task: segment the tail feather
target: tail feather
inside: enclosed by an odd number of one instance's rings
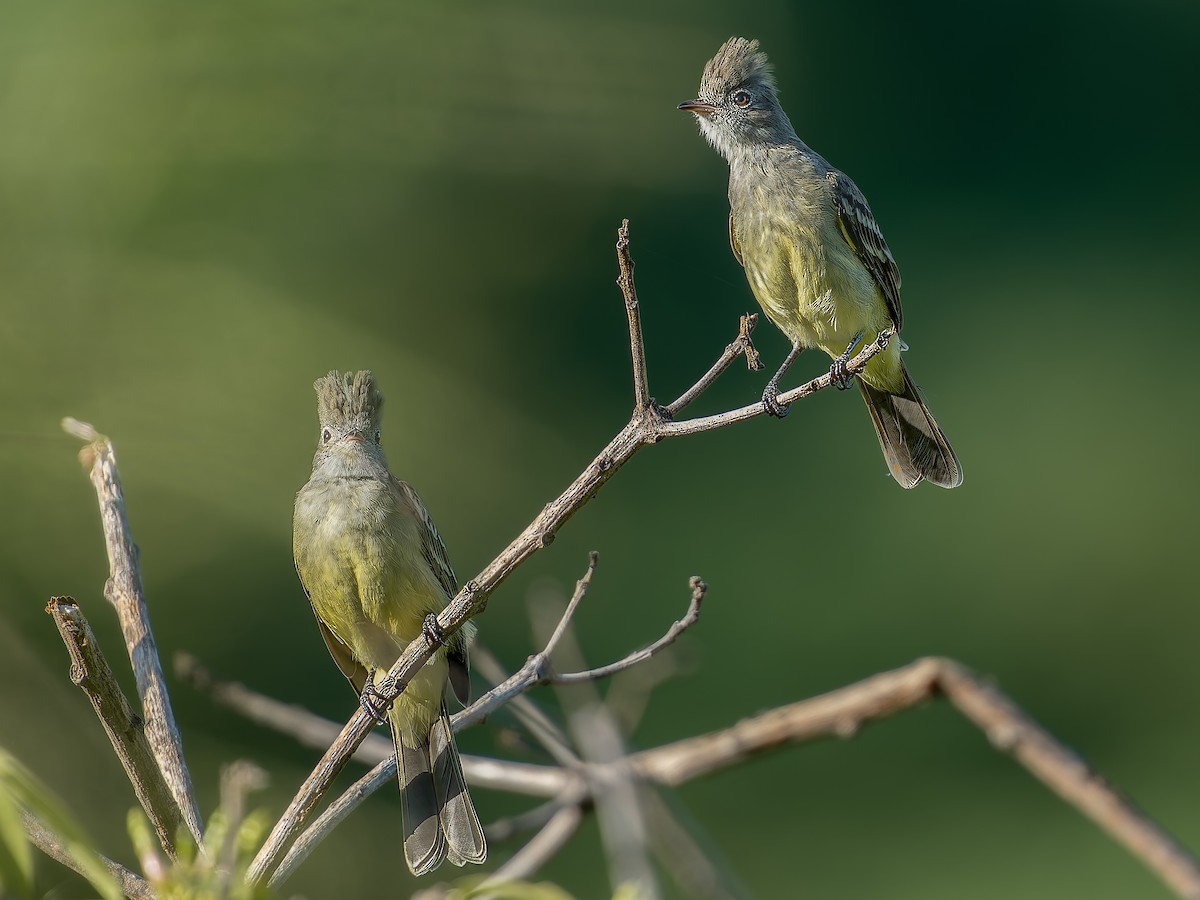
[[[457,748],[453,739],[447,710],[443,702],[441,714],[433,723],[430,734],[430,755],[433,761],[433,779],[441,810],[441,828],[447,843],[447,857],[452,864],[461,866],[468,862],[478,864],[485,861],[487,853],[485,837],[466,785]]]
[[[411,872],[418,876],[431,872],[447,859],[456,866],[485,862],[487,852],[484,833],[467,789],[457,748],[453,739],[445,702],[433,723],[427,740],[422,746],[411,746],[402,729],[392,720],[392,732],[397,756],[405,858]]]
[[[873,421],[885,460],[894,479],[904,488],[913,488],[923,479],[944,488],[954,488],[962,483],[962,470],[956,455],[918,391],[906,369],[901,365],[905,388],[898,394],[874,388],[860,378],[856,379]]]
[[[393,738],[397,756],[397,768],[401,800],[402,823],[404,835],[403,843],[406,862],[411,872],[418,877],[436,869],[447,856],[447,843],[439,821],[439,800],[431,767],[428,746],[409,746],[393,719],[392,726]]]

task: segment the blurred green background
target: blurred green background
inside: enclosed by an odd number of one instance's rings
[[[115,441],[161,652],[190,651],[218,674],[342,720],[355,700],[326,654],[291,566],[290,509],[316,443],[313,379],[332,368],[374,368],[387,398],[384,442],[394,469],[422,491],[464,580],[492,558],[625,422],[630,408],[628,350],[612,245],[621,217],[630,217],[654,394],[671,399],[710,363],[754,301],[726,244],[725,166],[675,104],[694,95],[703,61],[732,33],[762,38],[799,134],[863,187],[904,273],[908,361],[965,464],[962,489],[901,491],[889,478],[858,397],[823,392],[782,422],[761,421],[645,450],[541,553],[503,586],[478,624],[487,642],[514,668],[533,650],[524,600],[533,585],[578,578],[591,548],[602,554],[594,589],[578,620],[587,657],[599,664],[654,638],[684,609],[692,573],[712,586],[702,622],[679,645],[686,672],[657,690],[634,742],[643,747],[703,731],[930,654],[949,654],[986,673],[1192,847],[1200,846],[1200,685],[1196,672],[1197,369],[1186,343],[1198,331],[1195,145],[1200,7],[1196,3],[840,4],[647,0],[638,4],[298,2],[0,4],[0,349],[5,408],[0,448],[0,739],[78,809],[106,852],[132,864],[122,820],[133,798],[85,699],[66,679],[67,657],[43,607],[50,594],[76,595],[113,660],[120,660],[120,634],[101,594],[107,572],[94,495],[57,423],[65,414],[91,421]],[[857,739],[790,749],[679,790],[676,799],[757,897],[1167,897],[1142,868],[940,703],[866,729]],[[238,719],[177,683],[172,694],[205,812],[214,808],[220,764],[248,756],[273,773],[264,802],[279,811],[317,755]],[[406,895],[396,795],[383,791],[300,870],[289,889],[310,897]],[[593,823],[542,873],[585,899],[609,895]],[[767,375],[736,368],[697,407],[714,411],[757,399]],[[526,802],[479,790],[475,801],[488,821]],[[461,736],[466,752],[507,753],[487,726]],[[772,370],[786,343],[765,325],[757,343]],[[57,897],[79,895],[68,877],[46,865],[43,882]],[[790,383],[828,363],[802,356]]]

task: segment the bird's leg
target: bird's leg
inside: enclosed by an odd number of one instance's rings
[[[861,342],[863,337],[863,331],[858,331],[842,354],[835,358],[830,368],[830,374],[833,384],[840,390],[846,390],[854,377],[847,372],[847,364],[854,351]]]
[[[368,673],[368,677],[360,694],[360,705],[376,722],[381,724],[386,721],[386,710],[390,704],[375,686],[374,681],[375,674],[379,670],[372,668]]]
[[[778,370],[765,387],[762,397],[762,402],[768,414],[779,419],[785,417],[789,411],[789,407],[780,404],[777,399],[779,392],[779,383],[803,348],[798,344],[793,344],[793,347]]]
[[[436,646],[445,646],[445,633],[440,624],[436,614],[430,613],[425,619],[422,628],[422,633],[430,642]]]

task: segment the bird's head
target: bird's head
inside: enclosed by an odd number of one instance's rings
[[[776,88],[766,55],[758,49],[758,41],[734,36],[726,41],[704,68],[698,97],[679,104],[678,109],[694,113],[705,138],[729,161],[739,154],[760,146],[784,142],[795,137],[795,133],[777,98]]]
[[[371,463],[386,465],[380,445],[382,398],[371,371],[364,370],[354,373],[341,374],[333,370],[315,382],[314,387],[317,394],[320,431],[314,468],[321,462],[334,468],[377,468]]]

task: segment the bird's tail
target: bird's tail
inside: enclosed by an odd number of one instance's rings
[[[482,863],[486,858],[486,844],[483,831],[466,786],[458,751],[453,739],[447,709],[443,702],[439,715],[434,719],[427,741],[415,746],[392,718],[392,730],[397,757],[406,862],[411,872],[419,876],[435,870],[445,858],[458,867],[468,863]]]
[[[944,488],[954,488],[962,483],[962,471],[955,453],[918,391],[907,371],[901,363],[901,370],[904,380],[903,390],[897,394],[868,385],[861,377],[856,379],[873,421],[885,460],[894,479],[904,488],[912,488],[923,479]]]

